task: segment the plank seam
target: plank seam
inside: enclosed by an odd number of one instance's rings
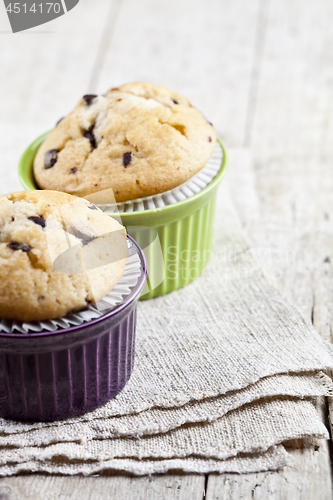
[[[110,7],[106,17],[105,25],[102,34],[100,42],[94,64],[92,69],[91,78],[89,84],[89,90],[92,91],[97,87],[99,80],[105,61],[105,55],[109,46],[111,45],[112,41],[122,4],[122,0],[115,0],[110,3]]]
[[[248,96],[248,101],[246,113],[243,147],[247,148],[251,146],[256,106],[257,102],[263,57],[265,46],[269,15],[270,5],[270,0],[260,0],[258,10],[256,28],[256,33],[254,47],[254,52]]]

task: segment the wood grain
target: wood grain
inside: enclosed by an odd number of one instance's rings
[[[234,150],[232,154],[229,183],[244,226],[256,250],[257,256],[267,275],[290,301],[297,305],[305,318],[312,322],[324,339],[332,342],[332,264],[333,208],[331,167],[328,160],[332,155],[332,145],[326,142],[332,126],[328,116],[332,116],[333,89],[329,82],[331,50],[325,51],[324,47],[332,42],[332,34],[328,20],[332,14],[332,5],[324,1],[318,3],[296,1],[271,2],[268,21],[265,47],[263,51],[253,125],[248,134],[252,139],[248,149]],[[277,473],[250,474],[245,476],[209,476],[207,499],[241,498],[304,499],[332,499],[330,443],[324,442],[300,444],[294,452],[294,466]],[[326,401],[317,401],[325,423],[327,418]]]
[[[189,1],[149,0],[125,0],[122,4],[110,46],[105,50],[102,70],[95,91],[104,92],[108,88],[127,81],[149,81],[175,89],[187,96],[214,124],[219,133],[230,147],[243,146],[248,98],[256,39],[256,29],[259,1],[255,0],[248,2],[241,0],[228,1],[212,0],[208,4],[202,0]]]
[[[0,35],[0,66],[1,70],[0,91],[0,116],[1,162],[0,194],[22,189],[17,174],[17,168],[20,156],[28,145],[37,137],[54,126],[58,119],[67,114],[74,106],[80,97],[90,91],[89,83],[101,44],[103,30],[108,28],[105,23],[111,7],[116,4],[118,0],[81,0],[76,8],[65,15],[41,27],[14,35],[10,33]],[[6,15],[2,2],[0,16]]]
[[[254,474],[241,475],[233,474],[227,474],[220,476],[210,475],[208,483],[207,495],[206,498],[210,500],[231,500],[246,499],[265,500],[269,499],[288,500],[327,500],[331,499],[330,485],[330,479],[326,470],[322,468],[323,454],[323,449],[319,443],[314,442],[310,443],[297,442],[290,443],[291,447],[288,451],[294,456],[295,462],[295,466],[285,468],[283,473],[269,472],[265,472]]]
[[[89,91],[88,87],[101,39],[106,18],[109,12],[110,4],[114,4],[118,0],[83,0],[71,11],[65,15],[53,21],[35,29],[13,35],[0,35],[0,65],[2,74],[1,87],[0,122],[7,124],[14,123],[28,126],[31,122],[40,126],[41,132],[51,129],[58,119],[68,113],[74,106],[80,97]],[[37,29],[38,33],[34,34]]]
[[[127,81],[145,80],[163,84],[186,94],[211,119],[231,150],[231,165],[228,182],[244,226],[256,250],[257,256],[268,276],[327,340],[332,341],[333,319],[333,224],[332,178],[333,130],[333,32],[331,26],[333,3],[326,0],[247,0],[224,1],[152,0],[82,0],[73,11],[42,28],[52,33],[0,35],[0,63],[4,76],[0,81],[0,133],[2,137],[2,159],[6,176],[1,177],[0,192],[18,189],[16,169],[18,157],[22,150],[38,133],[50,128],[58,118],[72,108],[79,95],[93,91],[103,92],[110,86]],[[102,499],[106,498],[133,499],[175,498],[200,500],[204,497],[205,477],[200,475],[135,478],[119,476],[90,478],[31,475],[0,479],[0,498],[4,500],[53,498]],[[230,499],[327,500],[332,498],[331,462],[328,443],[320,442],[290,443],[290,451],[294,456],[294,465],[279,472],[241,475],[229,474],[208,476],[206,500]],[[326,402],[317,401],[323,420],[327,419]]]
[[[107,499],[128,500],[155,500],[159,499],[202,500],[204,494],[205,480],[204,476],[195,475],[181,476],[153,476],[141,478],[133,478],[121,476],[105,477],[65,477],[49,476],[41,474],[37,474],[29,476],[23,476],[7,478],[0,481],[0,500],[19,500],[23,499],[46,500],[68,499],[75,500],[103,500]]]

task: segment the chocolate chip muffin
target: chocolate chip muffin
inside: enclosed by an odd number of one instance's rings
[[[18,192],[0,196],[0,318],[24,321],[43,320],[61,317],[72,311],[77,311],[86,308],[87,304],[97,302],[111,290],[122,276],[126,262],[128,249],[125,230],[118,222],[102,212],[86,200],[54,191],[32,191],[30,192]]]
[[[109,90],[106,95],[87,95],[83,97],[73,111],[60,121],[41,146],[35,158],[34,167],[35,180],[40,188],[61,191],[83,197],[93,193],[112,189],[116,201],[120,202],[165,192],[178,186],[194,175],[206,164],[214,149],[216,141],[216,134],[213,127],[205,118],[185,97],[164,87],[146,83],[130,83]]]

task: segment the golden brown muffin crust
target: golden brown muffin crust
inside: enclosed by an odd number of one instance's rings
[[[99,210],[86,200],[63,193],[51,191],[28,191],[8,194],[0,196],[0,318],[25,321],[42,320],[61,317],[72,311],[79,310],[86,307],[88,303],[98,301],[112,289],[122,276],[127,256],[126,230],[116,221]]]
[[[164,192],[181,184],[198,172],[206,164],[214,149],[216,141],[216,134],[212,126],[197,109],[193,107],[185,97],[162,86],[138,82],[123,85],[109,90],[105,96],[85,96],[68,116],[64,118],[50,134],[41,146],[36,156],[34,164],[34,176],[40,188],[61,191],[80,196],[84,196],[112,188],[116,201],[120,202]]]

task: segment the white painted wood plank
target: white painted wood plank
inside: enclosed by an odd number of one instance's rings
[[[100,0],[96,2],[89,0],[81,0],[80,8],[52,23],[42,28],[55,33],[21,34],[11,38],[0,39],[0,64],[5,74],[10,74],[11,78],[0,79],[0,95],[8,95],[10,98],[0,102],[0,137],[7,137],[2,146],[2,172],[7,174],[1,177],[0,186],[0,193],[20,189],[17,177],[17,165],[20,154],[29,142],[42,132],[53,126],[57,119],[71,109],[82,94],[92,92],[105,51],[112,38],[112,29],[120,5],[119,1]],[[80,477],[57,477],[42,475],[30,475],[0,479],[0,497],[12,500],[24,498],[29,499],[76,498],[80,500],[91,499],[117,498],[126,500],[152,498],[173,498],[201,500],[204,494],[205,476],[170,476],[135,478],[117,476],[111,477],[84,478]],[[22,71],[16,76],[14,70],[18,66]]]
[[[73,10],[53,21],[29,31],[15,34],[0,34],[0,64],[2,77],[0,83],[1,94],[0,105],[0,121],[5,124],[38,124],[42,133],[52,127],[59,118],[70,111],[82,95],[91,91],[88,87],[101,39],[101,35],[108,18],[110,6],[118,0],[81,0]],[[2,9],[1,16],[5,15]]]
[[[317,1],[286,0],[271,2],[270,27],[267,36],[267,44],[259,89],[252,148],[256,188],[260,202],[258,213],[262,232],[261,240],[286,251],[294,251],[294,262],[292,266],[282,262],[280,287],[294,303],[308,311],[310,294],[314,305],[313,316],[314,324],[325,339],[332,340],[331,329],[333,317],[333,285],[332,281],[333,243],[333,181],[332,168],[333,144],[332,138],[333,90],[331,83],[333,75],[333,34],[330,21],[333,15],[333,4],[324,0]]]
[[[331,84],[332,66],[332,33],[330,21],[333,11],[332,4],[325,1],[276,1],[271,1],[265,47],[257,92],[253,93],[257,100],[254,113],[251,149],[233,151],[229,179],[235,201],[260,262],[269,277],[291,301],[297,305],[307,319],[311,321],[325,339],[332,341],[333,308],[332,235],[333,200],[332,195],[333,181],[330,161],[333,152],[332,143],[327,137],[332,137],[333,89]],[[242,498],[273,499],[332,499],[332,482],[329,442],[308,443],[292,451],[295,461],[294,466],[278,472],[243,475],[208,476],[207,500]],[[323,420],[327,419],[326,402],[318,402]]]
[[[326,0],[282,0],[278,2],[271,1],[269,25],[259,90],[252,145],[258,168],[264,169],[269,161],[270,165],[280,161],[288,173],[289,163],[294,160],[301,162],[331,160],[333,151],[332,134],[333,50],[333,32],[332,28],[333,4]]]
[[[141,478],[133,478],[121,476],[84,478],[80,477],[62,477],[42,475],[33,475],[5,478],[0,480],[0,498],[4,500],[59,500],[63,499],[80,500],[103,500],[107,499],[128,500],[154,500],[163,499],[194,500],[202,500],[205,486],[205,477],[197,475],[179,476],[170,475],[166,476],[153,476]]]
[[[282,470],[240,475],[239,474],[209,475],[205,500],[237,500],[244,499],[267,500],[332,500],[332,485],[331,468],[329,458],[329,443],[324,440],[313,439],[305,441],[301,440],[286,443],[286,448],[291,455],[293,462],[292,466],[284,467]],[[326,407],[323,400],[318,397],[317,407],[323,419],[325,419]]]
[[[253,220],[243,215],[244,224],[252,225],[252,237],[259,247],[267,243],[278,251],[307,251],[305,259],[297,253],[293,271],[290,276],[290,261],[275,266],[283,272],[276,280],[282,290],[303,309],[303,313],[309,317],[312,309],[313,259],[321,245],[316,246],[312,232],[318,226],[325,241],[330,228],[327,217],[316,217],[316,223],[307,221],[316,211],[315,202],[309,203],[309,196],[317,196],[317,189],[326,191],[327,165],[332,152],[332,121],[329,64],[320,56],[320,63],[315,61],[321,50],[330,58],[331,40],[327,31],[331,4],[320,0],[324,14],[318,14],[315,2],[273,2],[267,34],[269,51],[263,54],[262,78],[256,95],[256,87],[250,87],[254,64],[252,59],[258,15],[258,2],[210,2],[192,2],[190,14],[187,2],[154,2],[146,0],[139,4],[128,0],[121,11],[110,49],[98,59],[105,64],[100,74],[94,60],[97,48],[90,45],[98,39],[91,35],[92,20],[86,19],[86,25],[71,26],[82,45],[76,48],[69,47],[62,41],[48,41],[46,35],[39,35],[49,50],[40,49],[41,42],[30,42],[26,34],[25,42],[11,49],[11,57],[17,58],[35,48],[34,62],[23,62],[22,81],[14,79],[13,83],[19,97],[15,105],[4,104],[6,125],[10,123],[46,127],[59,116],[60,102],[64,105],[64,112],[71,108],[78,94],[96,90],[103,91],[110,85],[137,79],[149,80],[168,85],[186,94],[211,118],[230,146],[242,146],[249,115],[247,101],[248,94],[258,96],[258,103],[253,108],[253,149],[255,170],[253,203],[259,211]],[[320,492],[322,498],[331,498],[328,493],[327,451],[313,447],[296,453],[296,468],[289,473],[237,476],[238,495],[222,497],[223,487],[230,475],[209,477],[207,498],[252,498],[252,488],[258,498],[273,498],[271,487],[280,488],[278,498],[292,498],[303,475],[302,491]],[[42,491],[40,498],[67,498],[79,491],[81,499],[102,497],[129,498],[137,484],[144,499],[151,478],[62,478],[42,476],[30,476],[0,480],[0,489],[11,487],[17,498],[29,498],[30,492]],[[159,487],[168,480],[170,497],[175,485],[181,486],[183,498],[202,498],[203,476],[166,477],[156,479],[152,498],[161,498]],[[305,59],[307,30],[319,53],[311,53],[311,64],[326,74],[316,77],[315,84],[308,86]],[[314,318],[323,333],[330,313],[324,290],[316,288],[321,306],[314,309]],[[297,39],[279,51],[279,45],[285,36]],[[314,170],[318,158],[314,152],[322,151],[319,173]],[[84,88],[91,77],[97,88]],[[198,485],[197,497],[191,495],[193,484]],[[49,116],[44,111],[53,94]],[[60,48],[67,58],[52,54]],[[317,106],[318,90],[324,101]],[[323,278],[322,271],[318,267],[318,282]],[[306,100],[306,107],[298,95],[298,90]],[[275,82],[283,65],[281,81]],[[316,489],[312,490],[309,481],[314,479]],[[67,64],[75,55],[74,67]],[[32,102],[42,105],[37,112]],[[298,33],[305,47],[299,47]],[[6,95],[12,95],[12,90],[6,87]],[[299,189],[296,183],[306,177]],[[321,206],[327,206],[327,193]],[[97,76],[91,75],[94,63]],[[307,165],[305,172],[302,167],[304,160]],[[39,69],[44,65],[49,73]],[[87,4],[88,0],[81,0],[81,5]],[[46,58],[50,53],[52,65]],[[46,94],[39,100],[41,90]],[[326,283],[333,283],[328,275]]]
[[[303,314],[310,322],[313,308],[312,286],[314,286],[313,274],[303,261],[299,261],[300,245],[303,253],[312,252],[308,259],[311,263],[316,257],[310,244],[303,245],[302,240],[297,242],[298,231],[287,230],[284,226],[280,227],[277,221],[270,223],[260,220],[260,199],[257,195],[255,173],[252,167],[251,154],[250,150],[230,150],[230,160],[234,166],[226,179],[242,218],[248,234],[254,243],[257,257],[268,278],[273,282],[295,303],[302,306]],[[307,444],[299,443],[299,449],[289,449],[295,460],[294,466],[277,472],[241,475],[228,474],[219,476],[209,475],[206,500],[250,498],[279,500],[293,498],[301,500],[308,499],[330,499],[332,482],[329,443],[324,440]],[[323,271],[322,278],[325,287],[328,283],[332,289],[333,276]],[[328,307],[330,299],[330,288],[326,288],[327,294],[322,290],[323,306]],[[323,421],[327,419],[326,402],[318,402],[318,408],[322,413]],[[320,319],[323,315],[322,308],[316,313]],[[314,321],[316,328],[320,331],[320,325]],[[292,271],[292,282],[288,279]]]
[[[291,443],[292,446],[289,451],[295,457],[295,466],[285,468],[282,473],[270,472],[266,472],[255,474],[239,475],[235,474],[226,474],[222,476],[210,475],[209,477],[207,493],[207,499],[212,500],[237,500],[241,499],[252,500],[327,500],[331,499],[330,489],[331,485],[327,471],[322,468],[323,455],[325,454],[325,449],[321,447],[319,442],[314,442],[310,444],[305,444],[301,443]],[[295,448],[298,444],[299,448]]]
[[[107,88],[129,81],[149,81],[175,89],[187,96],[213,123],[229,146],[239,146],[243,144],[254,49],[257,18],[258,0],[251,1],[237,0],[230,2],[215,0],[208,2],[201,0],[188,1],[152,0],[127,0],[123,5],[117,22],[111,46],[105,52],[104,62],[96,90],[103,93]]]
[[[22,189],[18,177],[17,171],[19,159],[26,147],[40,134],[53,127],[59,118],[71,110],[82,95],[91,91],[90,81],[101,44],[103,30],[109,32],[108,19],[113,13],[112,9],[119,0],[81,0],[75,9],[56,20],[28,32],[0,34],[0,65],[1,69],[0,90],[0,135],[1,139],[0,186],[0,194]],[[0,12],[2,17],[1,26],[3,26],[4,7],[2,4]]]

